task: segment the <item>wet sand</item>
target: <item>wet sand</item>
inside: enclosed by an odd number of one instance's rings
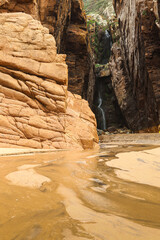
[[[116,144],[123,145],[121,144],[128,145],[134,144],[141,145],[139,144],[151,145],[160,145],[160,133],[137,133],[132,134],[116,134],[102,135],[99,137],[102,145],[111,144]]]
[[[26,187],[37,188],[41,187],[43,183],[47,182],[51,182],[52,181],[48,178],[40,174],[38,174],[33,168],[36,166],[29,165],[30,167],[25,170],[20,170],[13,172],[9,173],[6,177],[6,179],[10,181],[10,183],[14,185]],[[21,167],[23,167],[22,165]]]
[[[125,153],[121,153],[116,155],[117,158],[112,160],[108,162],[106,162],[107,166],[113,167],[116,169],[115,172],[118,177],[124,179],[132,181],[138,183],[146,184],[157,187],[160,187],[160,146],[159,148],[148,150],[141,151],[141,152],[137,151]]]
[[[76,152],[59,151],[57,152],[42,153],[32,150],[18,150],[18,156],[15,150],[6,150],[0,158],[0,239],[5,240],[33,240],[88,240],[92,239],[97,240],[159,240],[160,232],[160,192],[153,179],[159,173],[158,167],[153,164],[160,161],[156,157],[156,153],[159,157],[159,148],[151,146],[133,145],[120,145],[108,144],[105,149]],[[141,159],[138,164],[143,164],[142,159],[150,163],[144,163],[149,167],[151,176],[146,183],[146,177],[143,170],[140,181],[137,177],[141,174],[137,173],[132,180],[118,174],[117,171],[128,172],[139,166],[132,155],[136,154],[143,154],[137,159]],[[126,164],[127,170],[122,166],[117,168],[118,164],[122,163],[122,155],[125,154],[127,160],[131,159],[132,164]],[[116,162],[119,156],[119,162],[112,166],[108,166]],[[148,160],[144,159],[144,153],[148,156]],[[150,156],[154,156],[150,160]]]
[[[59,151],[60,150],[46,149],[41,149],[25,148],[9,148],[5,147],[5,148],[0,147],[0,156],[4,156],[17,155],[35,154],[36,153],[46,153]]]

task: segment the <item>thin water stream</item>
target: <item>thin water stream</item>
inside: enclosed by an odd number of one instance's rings
[[[0,156],[0,240],[91,240],[160,240],[160,193],[158,184],[160,171],[159,164],[160,148],[150,149],[154,147],[144,146],[120,146],[112,145],[100,150],[96,150],[79,152],[66,152],[68,151],[50,153],[21,155],[17,156]],[[144,167],[141,174],[137,171],[133,171],[134,163],[137,170],[142,164]],[[124,159],[128,162],[131,160],[131,164],[125,168]],[[150,178],[146,180],[146,173],[150,175]],[[118,152],[119,156],[115,156]]]
[[[103,102],[101,94],[101,90],[99,90],[98,97],[98,106],[97,106],[100,112],[100,116],[101,122],[100,120],[101,128],[102,130],[106,130],[107,126],[106,128],[106,120],[105,113],[102,107]]]

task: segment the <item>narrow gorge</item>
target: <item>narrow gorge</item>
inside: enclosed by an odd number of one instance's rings
[[[27,0],[0,0],[0,214],[0,240],[160,240],[160,79],[160,0]]]
[[[96,87],[94,101],[95,108],[93,109],[97,118],[99,129],[106,130],[101,125],[102,118],[99,112],[98,107],[99,85],[103,85],[103,107],[105,114],[107,128],[121,128],[125,126],[133,132],[158,132],[158,126],[160,122],[159,114],[160,78],[160,51],[159,53],[160,45],[159,6],[159,1],[113,1],[113,6],[111,1],[99,1],[85,0],[85,6],[88,17],[88,28],[90,36],[91,44],[95,58],[96,74]],[[109,42],[109,38],[113,43],[112,47]]]

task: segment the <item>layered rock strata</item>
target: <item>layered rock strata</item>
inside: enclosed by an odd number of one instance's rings
[[[125,0],[121,1],[117,0],[114,3],[116,13],[118,18],[120,31],[120,42],[113,46],[113,54],[111,62],[112,78],[112,82],[120,107],[128,125],[132,130],[137,131],[141,130],[148,131],[157,131],[157,127],[159,122],[158,117],[158,110],[160,115],[160,47],[159,28],[156,22],[156,15],[154,12],[154,2],[149,0],[145,1],[134,0],[132,1]]]
[[[67,91],[68,79],[68,70],[65,61],[65,55],[57,54],[56,42],[53,36],[49,34],[48,28],[43,27],[39,21],[33,19],[30,15],[23,13],[2,13],[0,16],[0,103],[0,143],[6,146],[16,146],[36,148],[43,148],[64,149],[77,148],[82,149],[95,147],[98,140],[96,129],[96,123],[94,115],[91,111],[86,101],[81,99],[79,95],[74,95]]]
[[[1,4],[0,12],[24,12],[31,15],[35,19],[41,21],[42,24],[49,29],[49,32],[54,35],[57,45],[58,53],[63,53],[67,54],[66,62],[67,62],[69,74],[69,90],[73,93],[79,94],[84,98],[88,100],[91,107],[93,102],[94,86],[95,82],[93,64],[92,55],[89,42],[88,37],[86,22],[86,17],[83,10],[83,0],[17,0],[3,0]]]

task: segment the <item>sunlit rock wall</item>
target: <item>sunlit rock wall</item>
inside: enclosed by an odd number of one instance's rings
[[[48,28],[43,27],[39,21],[33,19],[30,15],[23,13],[1,13],[0,16],[0,146],[15,146],[37,148],[43,148],[64,149],[77,148],[82,149],[95,147],[98,140],[96,129],[96,123],[94,115],[91,111],[86,101],[81,99],[79,95],[74,95],[67,91],[68,81],[68,69],[65,60],[65,55],[57,54],[56,42],[53,36],[49,34]]]
[[[79,94],[88,101],[92,107],[94,90],[95,80],[94,75],[92,55],[89,42],[88,37],[86,22],[86,18],[85,14],[83,10],[83,0],[9,0],[5,1],[3,0],[0,8],[0,12],[24,12],[33,16],[34,19],[41,21],[42,25],[48,28],[50,33],[54,35],[56,41],[58,53],[63,53],[67,54],[66,63],[67,61],[69,76],[69,90],[73,93]]]

